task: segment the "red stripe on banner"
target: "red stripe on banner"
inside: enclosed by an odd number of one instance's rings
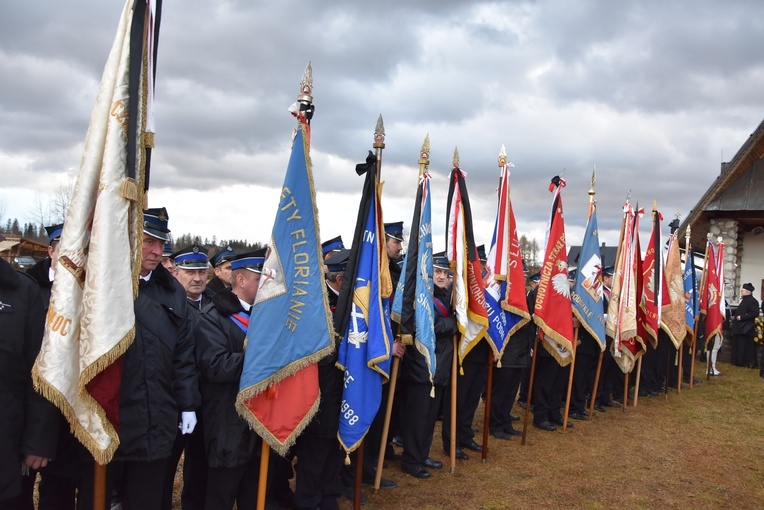
[[[122,357],[119,357],[117,360],[95,376],[86,386],[88,392],[105,411],[107,419],[118,433],[119,431],[119,408],[122,370]]]
[[[314,363],[271,386],[265,391],[243,403],[250,411],[279,443],[284,444],[295,430],[304,428],[299,426],[316,403],[320,395],[318,381],[318,365]]]

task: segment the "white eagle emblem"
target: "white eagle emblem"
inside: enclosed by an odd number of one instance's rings
[[[557,267],[561,272],[551,277],[551,282],[554,289],[557,293],[569,299],[570,297],[570,286],[568,281],[567,270],[568,266],[566,262],[562,261],[557,261]]]

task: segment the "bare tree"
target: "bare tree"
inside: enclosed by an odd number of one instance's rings
[[[41,194],[36,194],[35,198],[27,212],[27,220],[31,221],[41,227],[43,227],[51,224],[50,219],[51,217],[50,204],[46,204],[46,202]]]
[[[63,223],[66,217],[73,193],[74,186],[74,182],[70,180],[66,183],[57,186],[54,192],[53,201],[50,208],[50,216],[55,223]]]

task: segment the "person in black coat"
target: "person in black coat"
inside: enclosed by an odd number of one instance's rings
[[[210,296],[227,288],[231,289],[231,259],[238,254],[229,246],[218,252],[210,261],[215,275],[207,284],[206,289]]]
[[[39,289],[32,277],[17,271],[5,260],[0,259],[0,406],[4,410],[0,415],[0,508],[14,508],[22,489],[22,462],[27,468],[38,469],[45,466],[55,454],[56,442],[57,413],[55,408],[33,390],[31,370],[41,346],[44,324],[44,309]]]
[[[435,374],[430,381],[430,370],[424,356],[415,345],[407,345],[406,353],[401,362],[401,379],[406,385],[405,399],[401,407],[404,418],[402,425],[404,451],[402,456],[401,467],[402,471],[420,479],[425,479],[431,476],[427,469],[441,469],[443,464],[439,461],[431,459],[429,453],[432,444],[435,424],[445,390],[450,380],[453,355],[453,337],[457,331],[456,321],[451,309],[451,289],[448,278],[448,260],[443,256],[434,255],[433,260],[433,281],[435,352]]]
[[[178,427],[184,433],[191,433],[196,425],[196,410],[200,404],[197,372],[194,359],[193,319],[187,306],[184,289],[160,263],[165,242],[169,239],[166,210],[162,208],[144,211],[142,254],[138,296],[134,302],[135,320],[135,338],[121,359],[122,368],[119,409],[119,434],[120,444],[109,467],[113,471],[122,469],[117,482],[121,487],[122,501],[125,509],[159,509],[161,505],[164,475],[168,458],[172,450]]]
[[[254,508],[257,500],[257,486],[261,440],[238,413],[235,407],[244,360],[246,333],[249,326],[249,314],[256,295],[264,260],[265,250],[236,255],[232,260],[232,289],[225,289],[212,296],[212,307],[206,307],[199,318],[196,329],[196,357],[200,373],[202,419],[204,423],[204,442],[209,466],[205,508],[218,510],[232,509],[236,503],[239,508]]]
[[[295,451],[297,458],[294,503],[295,509],[313,509],[330,510],[339,508],[338,499],[342,492],[342,485],[339,478],[344,459],[338,438],[339,417],[343,390],[343,373],[335,365],[338,353],[336,348],[340,339],[335,336],[335,350],[318,362],[318,374],[321,399],[317,412],[302,434],[297,438]],[[350,251],[342,248],[325,259],[327,293],[331,310],[334,315],[345,269]]]
[[[732,332],[734,336],[734,361],[736,365],[750,368],[755,365],[755,345],[753,339],[755,331],[755,320],[759,313],[759,304],[752,294],[756,288],[750,283],[745,283],[742,287],[741,294],[742,298],[732,319]],[[712,370],[716,374],[715,359],[712,359]]]

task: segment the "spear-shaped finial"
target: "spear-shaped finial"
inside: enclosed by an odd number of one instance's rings
[[[460,160],[459,156],[458,149],[456,146],[454,150],[453,161],[453,168],[460,168]]]
[[[420,166],[420,176],[426,171],[429,164],[430,143],[429,134],[427,134],[423,142],[420,152],[420,157],[418,162]]]
[[[590,197],[590,201],[594,199],[595,192],[594,187],[595,189],[596,177],[596,163],[593,168],[593,170],[591,180],[591,184],[590,189],[588,193]]]
[[[313,99],[312,94],[313,81],[311,61],[309,61],[304,71],[302,79],[300,83],[300,90],[297,97],[298,102],[308,103],[311,104]]]
[[[631,189],[629,189],[627,193],[626,201],[627,203],[630,202],[631,196]]]
[[[507,165],[507,157],[506,150],[504,144],[502,144],[498,159],[498,165],[501,169]]]
[[[376,149],[385,149],[385,132],[383,120],[382,115],[380,114],[377,121],[374,134],[374,142],[373,147]]]
[[[652,209],[653,212],[657,212],[657,202],[654,198]]]

